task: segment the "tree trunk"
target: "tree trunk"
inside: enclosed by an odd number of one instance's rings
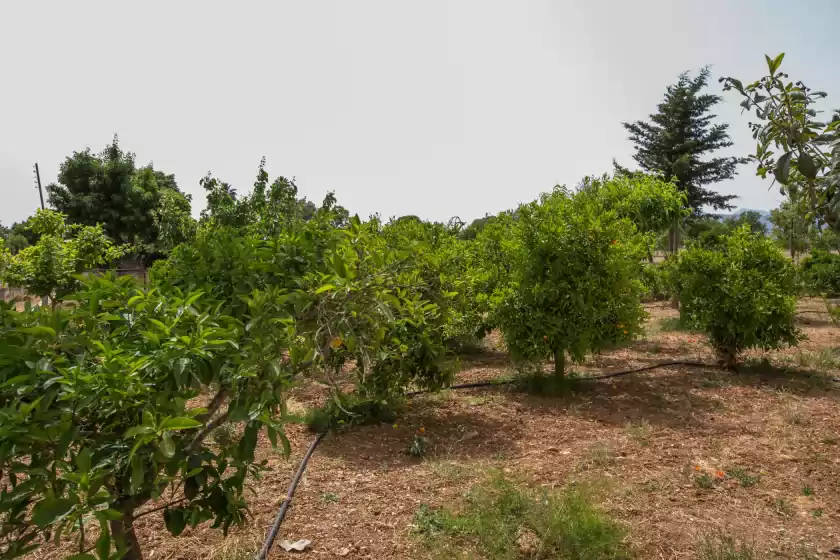
[[[718,352],[719,356],[719,362],[723,368],[729,371],[737,371],[737,352],[733,349],[723,349]]]
[[[678,253],[680,245],[680,240],[679,219],[675,218],[673,223],[669,231],[669,250],[672,256]],[[671,308],[679,310],[679,297],[675,291],[671,298]]]
[[[127,505],[121,509],[123,516],[121,519],[110,521],[110,525],[111,535],[117,544],[118,548],[123,551],[121,560],[143,560],[142,550],[133,527],[134,519],[134,509],[133,505]]]
[[[554,376],[559,379],[564,378],[565,374],[565,353],[563,349],[555,348],[554,353]]]

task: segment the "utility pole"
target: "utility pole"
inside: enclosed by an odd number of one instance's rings
[[[44,201],[40,176],[38,163],[36,162],[34,165],[35,172],[37,185],[39,192],[41,207],[42,210],[45,209]]]

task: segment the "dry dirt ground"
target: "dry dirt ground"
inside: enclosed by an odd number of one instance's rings
[[[840,329],[829,324],[820,300],[806,300],[800,303],[799,323],[809,338],[797,348],[746,356],[746,367],[736,375],[713,368],[672,367],[591,383],[591,388],[559,397],[536,396],[501,388],[452,391],[417,398],[395,424],[361,427],[327,437],[313,456],[278,539],[311,539],[311,548],[303,553],[285,553],[275,544],[271,558],[422,559],[427,546],[411,534],[412,517],[420,505],[452,504],[493,466],[528,484],[557,487],[573,483],[594,485],[599,506],[627,527],[629,543],[641,559],[695,559],[698,540],[706,534],[726,534],[742,539],[774,558],[838,558],[827,551],[840,545],[840,387],[832,378],[840,376]],[[265,440],[260,443],[261,454],[269,458],[271,469],[254,487],[251,523],[223,538],[220,532],[201,527],[172,539],[155,513],[137,522],[148,560],[193,559],[246,560],[259,548],[300,459],[313,437],[302,425],[289,427],[294,453],[289,461],[273,453]],[[632,345],[594,358],[578,371],[611,372],[668,360],[685,359],[715,363],[703,335],[667,329],[677,313],[663,304],[649,304],[648,336]],[[504,355],[492,349],[463,361],[460,382],[495,378],[512,373]],[[412,437],[423,426],[429,446],[425,458],[411,458],[406,452]],[[313,387],[301,387],[294,399],[300,407],[313,405]],[[731,474],[739,469],[758,479],[745,487]],[[704,489],[696,480],[707,474],[713,487]]]

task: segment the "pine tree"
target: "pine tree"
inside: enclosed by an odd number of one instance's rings
[[[709,78],[710,70],[706,66],[694,79],[687,72],[680,75],[676,84],[668,86],[663,102],[658,105],[658,112],[650,116],[650,122],[623,123],[636,147],[635,161],[647,172],[663,173],[665,179],[675,182],[680,189],[686,193],[688,206],[694,215],[700,215],[704,206],[710,206],[717,210],[734,208],[729,202],[737,197],[733,195],[722,195],[704,186],[733,178],[736,174],[737,165],[747,162],[747,158],[727,157],[717,157],[706,160],[700,158],[704,155],[732,145],[728,132],[728,124],[713,124],[716,115],[710,113],[711,108],[721,100],[720,96],[701,93]],[[678,224],[675,224],[669,236],[669,249],[674,252],[679,245]]]

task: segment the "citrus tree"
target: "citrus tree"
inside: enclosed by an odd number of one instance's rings
[[[677,267],[677,287],[681,303],[680,313],[684,321],[707,334],[723,365],[731,369],[736,365],[738,354],[748,348],[770,349],[797,343],[800,336],[795,326],[797,284],[794,266],[779,250],[771,239],[752,233],[747,226],[743,226],[712,248],[694,245],[680,255]]]
[[[672,182],[665,181],[659,176],[649,173],[624,171],[612,177],[606,175],[600,178],[588,177],[583,180],[579,190],[579,197],[591,198],[593,203],[608,211],[614,211],[617,217],[626,218],[633,222],[638,232],[645,235],[648,259],[652,262],[653,250],[660,235],[689,214],[686,205],[687,195]]]
[[[38,210],[29,222],[33,231],[40,236],[36,243],[23,249],[14,255],[8,254],[3,257],[2,279],[11,286],[24,288],[31,294],[51,299],[53,305],[78,287],[77,275],[94,267],[105,265],[121,257],[128,248],[114,246],[100,225],[92,226],[66,225],[64,215],[51,210]]]
[[[231,524],[243,522],[246,511],[245,483],[262,467],[253,454],[260,431],[265,430],[272,443],[290,449],[283,432],[285,396],[298,360],[307,357],[289,316],[289,299],[277,293],[257,292],[244,296],[249,312],[247,323],[225,316],[202,303],[203,294],[139,289],[131,278],[88,278],[82,290],[71,297],[77,305],[54,309],[29,307],[19,314],[6,305],[0,308],[0,470],[8,480],[0,497],[0,555],[6,559],[24,555],[46,541],[73,540],[78,559],[119,557],[135,560],[142,557],[142,547],[133,528],[136,518],[148,514],[162,515],[168,530],[177,537],[185,528],[209,521],[226,532]],[[234,424],[232,441],[212,438],[224,424]]]
[[[356,217],[346,220],[331,197],[307,219],[286,213],[254,225],[240,227],[215,225],[209,216],[193,242],[176,249],[167,261],[156,263],[150,278],[163,289],[203,290],[228,314],[245,322],[249,311],[242,298],[254,290],[282,289],[294,296],[295,306],[291,314],[298,336],[314,349],[304,373],[316,374],[329,383],[337,400],[343,399],[346,374],[353,374],[357,396],[381,401],[399,397],[409,385],[439,388],[451,378],[450,353],[446,343],[455,293],[449,286],[457,276],[450,274],[441,281],[442,261],[433,255],[427,240],[393,227],[387,232],[376,218],[364,223]]]
[[[575,361],[582,360],[586,354],[633,337],[639,332],[644,315],[639,299],[643,289],[639,276],[645,243],[630,219],[619,216],[616,209],[607,209],[594,197],[582,193],[572,194],[561,188],[542,196],[541,200],[519,207],[513,230],[517,245],[512,250],[512,272],[508,283],[500,291],[494,314],[513,358],[531,360],[553,357],[555,376],[564,376],[566,353]]]

